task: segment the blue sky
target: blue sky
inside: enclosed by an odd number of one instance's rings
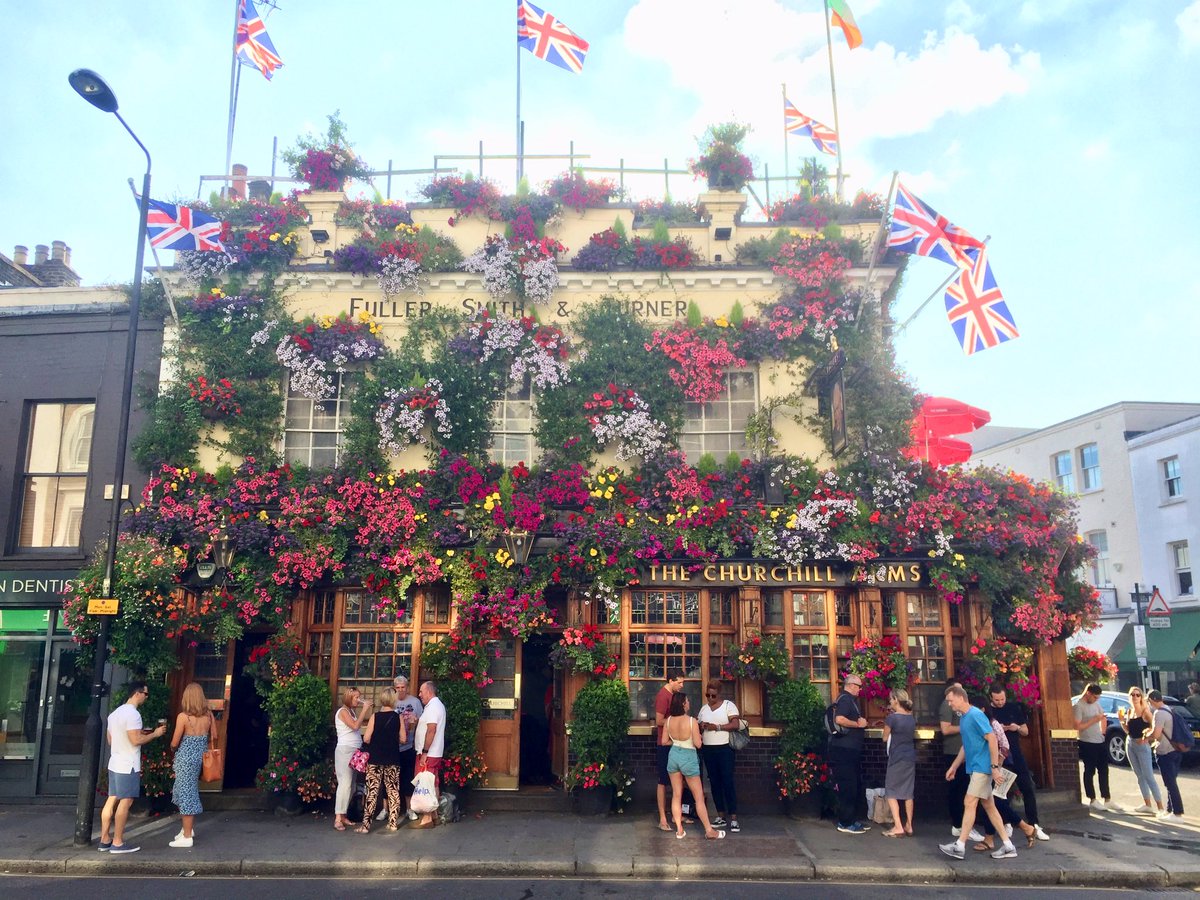
[[[1194,367],[1200,291],[1186,261],[1195,258],[1194,213],[1199,195],[1195,85],[1200,82],[1200,0],[1139,4],[1094,0],[850,0],[865,42],[853,52],[835,35],[839,109],[849,195],[859,188],[886,191],[892,170],[935,209],[980,237],[989,234],[992,267],[1023,336],[998,348],[964,357],[936,300],[896,339],[899,359],[921,391],[956,397],[992,412],[995,424],[1043,426],[1119,400],[1195,401],[1200,397]],[[126,1],[103,5],[64,0],[50,3],[3,3],[7,50],[0,58],[5,136],[0,156],[0,250],[65,239],[86,284],[130,279],[137,217],[125,180],[142,176],[142,156],[116,121],[88,107],[66,84],[74,67],[93,67],[115,88],[125,117],[154,154],[154,197],[195,198],[201,174],[218,174],[224,164],[234,0]],[[783,174],[780,85],[801,111],[832,125],[821,0],[546,0],[544,6],[592,44],[582,77],[524,56],[521,64],[528,153],[589,153],[593,165],[684,167],[707,123],[735,118],[753,125],[747,150],[774,175]],[[428,168],[437,154],[512,153],[515,127],[515,1],[445,0],[433,4],[371,0],[350,3],[280,0],[280,10],[261,9],[285,66],[269,83],[251,69],[243,70],[234,155],[255,173],[269,172],[273,137],[283,150],[339,108],[357,151],[374,167]],[[905,319],[950,271],[935,260],[913,259],[894,312]],[[629,179],[636,199],[662,196],[661,176]],[[511,189],[514,165],[492,161],[484,173]],[[411,199],[426,177],[397,178],[392,196]],[[534,184],[566,168],[563,161],[528,165]],[[671,181],[674,197],[695,195],[697,183],[681,175]],[[808,148],[793,138],[789,152],[792,171]]]

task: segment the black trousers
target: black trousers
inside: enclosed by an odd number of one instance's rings
[[[399,777],[401,794],[406,800],[412,796],[414,788],[412,782],[415,775],[416,753],[415,746],[400,751]]]
[[[701,748],[702,756],[708,775],[712,793],[714,812],[726,813],[732,820],[737,814],[737,800],[734,776],[735,753],[729,745],[708,745]]]
[[[864,802],[863,797],[861,774],[861,748],[841,748],[831,742],[828,753],[828,761],[831,769],[837,796],[837,819],[839,825],[848,826],[858,821],[857,811],[860,800]]]
[[[1023,819],[1030,824],[1039,824],[1035,787],[1032,777],[1027,765],[1014,769],[1018,775],[1015,785],[1021,794],[1024,814]]]
[[[965,764],[959,767],[953,780],[946,783],[947,815],[952,827],[960,827],[964,813],[964,802],[969,781]],[[943,772],[948,771],[957,755],[944,755],[944,765]]]
[[[1111,798],[1109,786],[1109,770],[1106,743],[1088,743],[1080,741],[1078,745],[1080,759],[1083,763],[1083,789],[1088,800],[1096,800],[1096,793],[1093,784],[1094,777],[1098,775],[1100,798],[1107,800]]]

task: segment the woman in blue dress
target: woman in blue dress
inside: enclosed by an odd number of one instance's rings
[[[175,752],[172,800],[179,808],[182,820],[182,830],[168,846],[179,848],[193,847],[195,817],[203,812],[198,787],[203,757],[210,744],[215,748],[217,737],[216,721],[211,712],[201,686],[193,681],[183,690],[181,710],[177,717],[171,747]]]

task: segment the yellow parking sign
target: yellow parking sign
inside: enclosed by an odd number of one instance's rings
[[[89,615],[116,615],[118,612],[118,600],[115,598],[89,598],[87,611]]]

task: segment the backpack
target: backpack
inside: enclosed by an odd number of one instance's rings
[[[1172,721],[1172,736],[1170,742],[1173,748],[1180,753],[1186,753],[1196,748],[1196,742],[1191,727],[1181,714],[1174,709],[1168,707]]]
[[[836,703],[830,703],[826,709],[823,718],[824,725],[828,736],[833,737],[837,737],[843,735],[847,729],[836,723]]]

